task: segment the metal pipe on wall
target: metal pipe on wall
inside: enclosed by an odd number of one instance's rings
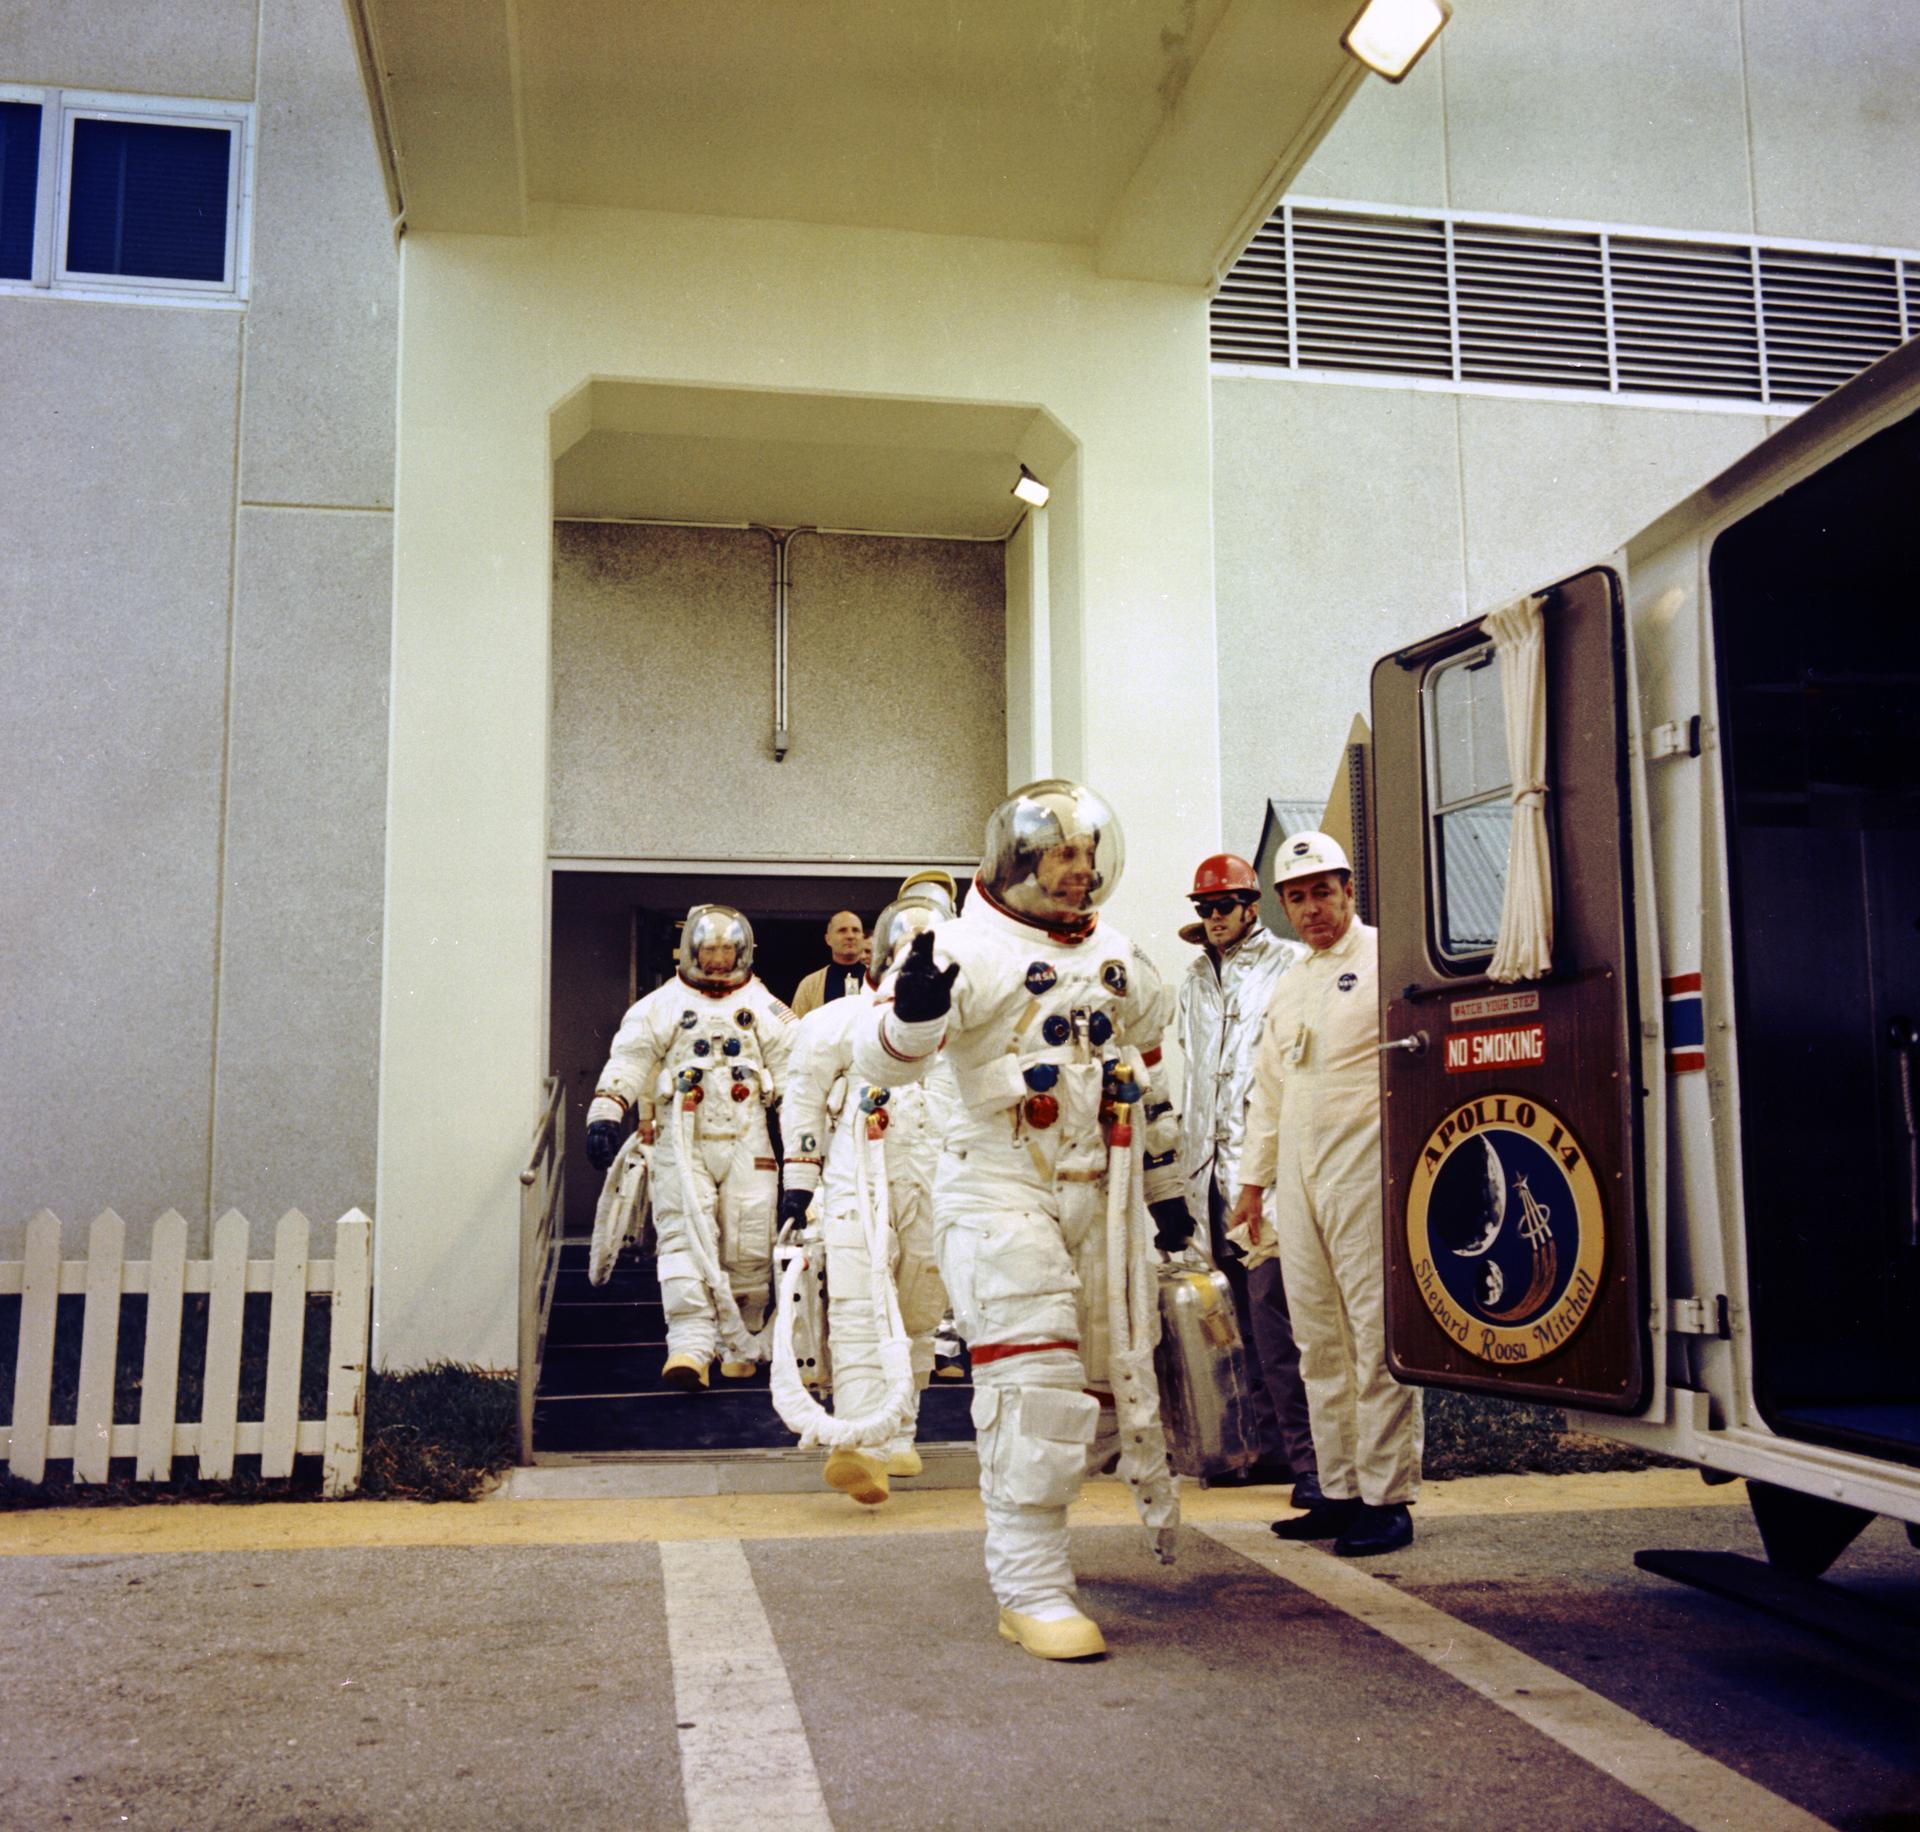
[[[790,746],[789,695],[790,543],[799,533],[820,531],[809,526],[780,529],[761,524],[748,525],[768,537],[772,547],[774,611],[774,704],[772,746],[774,761],[782,761]]]

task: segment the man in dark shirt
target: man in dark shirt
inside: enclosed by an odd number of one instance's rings
[[[862,919],[852,911],[840,911],[830,919],[824,935],[832,958],[828,965],[807,976],[798,986],[791,1006],[797,1017],[859,988],[865,982],[866,938]]]

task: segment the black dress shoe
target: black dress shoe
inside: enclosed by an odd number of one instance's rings
[[[1287,1540],[1336,1539],[1343,1535],[1363,1512],[1363,1505],[1357,1498],[1322,1499],[1304,1515],[1273,1522],[1270,1529],[1277,1537]]]
[[[1248,1466],[1209,1479],[1209,1487],[1236,1487],[1285,1484],[1295,1480],[1295,1474],[1291,1467],[1282,1461],[1260,1458]]]
[[[1324,1502],[1327,1498],[1321,1489],[1315,1472],[1309,1471],[1297,1477],[1290,1499],[1290,1505],[1299,1509],[1309,1509]]]
[[[1405,1504],[1387,1504],[1378,1506],[1363,1505],[1345,1530],[1336,1538],[1333,1550],[1340,1557],[1369,1557],[1395,1551],[1410,1545],[1414,1536],[1409,1510]]]

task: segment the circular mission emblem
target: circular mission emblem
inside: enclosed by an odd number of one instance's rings
[[[1461,1347],[1482,1360],[1504,1365],[1532,1363],[1564,1347],[1586,1320],[1599,1294],[1606,1225],[1601,1195],[1585,1153],[1562,1118],[1538,1100],[1489,1092],[1452,1108],[1426,1139],[1411,1176],[1407,1220],[1413,1275],[1422,1297],[1437,1322]]]

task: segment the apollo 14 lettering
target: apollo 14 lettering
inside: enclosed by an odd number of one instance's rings
[[[1585,1323],[1599,1297],[1605,1240],[1605,1215],[1598,1182],[1568,1123],[1537,1099],[1490,1092],[1454,1106],[1424,1141],[1410,1178],[1407,1225],[1413,1275],[1422,1297],[1439,1326],[1468,1353],[1497,1365],[1520,1365],[1540,1360],[1565,1346]]]

